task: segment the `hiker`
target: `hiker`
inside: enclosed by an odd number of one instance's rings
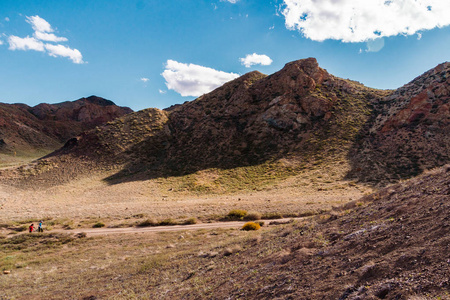
[[[31,224],[29,227],[29,232],[32,233],[34,229],[34,224]]]
[[[38,232],[43,232],[42,223],[42,219],[39,223],[38,228]]]

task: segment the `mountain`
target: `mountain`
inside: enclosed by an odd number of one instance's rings
[[[230,168],[255,165],[284,158],[292,159],[302,163],[310,163],[341,155],[351,147],[353,138],[368,120],[372,109],[372,102],[380,101],[389,92],[367,88],[360,83],[335,77],[320,67],[314,57],[289,63],[277,73],[267,76],[256,71],[244,75],[195,100],[166,110],[148,109],[128,115],[77,137],[53,154],[53,157],[69,156],[86,157],[95,162],[108,165],[125,164],[124,173],[117,174],[117,178],[135,174],[157,176],[186,174],[209,168]]]
[[[85,131],[124,115],[133,112],[130,108],[117,106],[111,101],[96,96],[92,96],[87,98],[82,98],[78,100],[54,104],[47,104],[43,103],[33,107],[23,104],[6,104],[0,103],[0,152],[3,153],[29,154],[50,152],[55,150],[62,146],[67,140]]]
[[[351,80],[335,77],[320,67],[314,57],[287,63],[283,69],[269,76],[256,72],[250,72],[195,100],[163,110],[148,109],[127,115],[71,139],[63,147],[46,158],[57,167],[38,175],[50,181],[55,177],[64,178],[62,171],[73,176],[83,173],[81,165],[86,165],[90,171],[97,169],[117,169],[116,174],[105,179],[110,183],[191,174],[203,170],[224,170],[246,166],[271,165],[262,169],[279,174],[296,174],[306,168],[315,168],[332,175],[348,169],[347,177],[377,184],[414,176],[427,169],[449,163],[449,63],[442,64],[395,91],[373,89]]]
[[[378,181],[406,178],[418,175],[427,169],[444,165],[450,161],[450,63],[446,62],[440,65],[418,77],[375,104],[375,108],[370,120],[359,134],[353,148],[350,152],[349,157],[353,164],[350,176],[367,181]]]

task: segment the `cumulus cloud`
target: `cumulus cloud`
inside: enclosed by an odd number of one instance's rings
[[[52,32],[54,31],[49,23],[44,19],[36,15],[37,16],[26,17],[26,22],[32,25],[33,30],[40,32]]]
[[[23,51],[31,50],[43,52],[45,51],[44,43],[38,40],[33,37],[28,36],[24,38],[21,38],[17,36],[11,35],[8,39],[9,46],[9,50],[25,50]]]
[[[198,65],[180,63],[173,60],[168,60],[167,62],[165,71],[161,74],[166,81],[166,87],[179,93],[183,96],[198,96],[207,93],[229,81],[239,77],[239,75],[234,73],[229,73]]]
[[[266,55],[261,55],[254,53],[252,54],[247,54],[245,58],[240,58],[241,64],[248,68],[253,65],[257,65],[257,64],[266,66],[271,64],[273,62],[271,58]]]
[[[362,1],[352,0],[284,0],[282,11],[287,29],[299,30],[305,37],[315,41],[322,41],[328,39],[340,40],[344,42],[364,42],[378,38],[399,35],[412,35],[420,31],[443,27],[450,25],[450,1],[446,0],[366,0]]]
[[[84,63],[81,52],[80,51],[61,44],[57,44],[43,43],[46,42],[57,43],[62,42],[66,42],[69,40],[64,37],[59,37],[54,34],[54,30],[46,20],[36,15],[37,16],[26,17],[26,22],[29,23],[34,31],[33,37],[28,36],[24,38],[12,35],[8,37],[9,49],[12,50],[21,50],[25,51],[30,50],[45,52],[50,56],[55,57],[66,57],[76,64],[80,64]]]
[[[73,61],[74,63],[79,64],[80,64],[84,63],[82,57],[82,55],[79,50],[75,49],[72,49],[63,45],[62,45],[45,44],[45,48],[50,56],[55,57],[61,56],[62,57],[66,57]]]

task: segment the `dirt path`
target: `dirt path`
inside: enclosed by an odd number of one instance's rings
[[[211,229],[215,229],[222,228],[220,229],[231,228],[239,228],[243,226],[248,221],[234,221],[230,222],[226,222],[206,223],[187,225],[158,226],[152,227],[138,227],[116,228],[97,228],[66,230],[53,230],[50,232],[61,232],[73,234],[82,233],[86,233],[87,236],[95,236],[113,234],[128,234],[150,232],[156,232],[181,231],[190,230]],[[286,219],[268,220],[262,220],[267,226],[271,222],[287,223],[293,220],[299,220],[304,218],[284,218]]]

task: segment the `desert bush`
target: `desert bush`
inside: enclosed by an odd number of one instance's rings
[[[236,210],[232,210],[228,213],[227,218],[231,220],[241,220],[247,215],[247,211],[246,210],[234,209]]]
[[[274,212],[276,213],[266,213],[262,215],[262,219],[279,219],[283,218],[283,214],[282,216],[280,213]]]
[[[245,215],[243,219],[246,220],[250,221],[259,220],[261,219],[261,214],[258,212],[250,212],[246,215]]]
[[[197,219],[194,217],[188,219],[184,221],[183,220],[183,225],[190,225],[195,224],[197,223]]]
[[[147,219],[137,224],[138,227],[143,227],[156,226],[157,224],[157,222],[153,219]]]
[[[101,222],[98,222],[94,224],[93,227],[94,228],[100,228],[105,226],[105,224]]]
[[[253,222],[247,222],[247,223],[243,225],[242,230],[250,231],[251,230],[259,230],[261,226],[257,223]]]
[[[170,219],[166,219],[159,222],[158,223],[159,226],[177,225],[179,224],[174,220],[169,218]]]

